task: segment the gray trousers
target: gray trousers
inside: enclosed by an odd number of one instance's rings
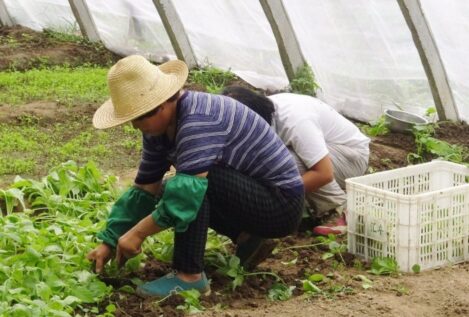
[[[355,149],[345,145],[328,145],[329,155],[332,161],[334,172],[334,180],[318,189],[316,192],[305,194],[305,204],[308,215],[315,218],[321,218],[325,216],[331,211],[339,207],[346,207],[345,179],[358,176],[364,175],[368,167],[369,151]],[[290,151],[296,162],[302,176],[307,170],[306,166],[291,148]]]

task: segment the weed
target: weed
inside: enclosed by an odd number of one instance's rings
[[[106,81],[106,77],[107,69],[103,68],[88,66],[84,67],[72,68],[60,66],[47,69],[35,69],[24,72],[0,72],[0,104],[9,104],[13,105],[24,104],[37,100],[46,101],[53,101],[70,106],[79,103],[98,103],[102,102],[107,98],[108,92]]]
[[[218,269],[217,271],[226,276],[232,278],[232,290],[235,290],[237,287],[242,285],[248,276],[256,276],[254,275],[264,276],[268,275],[271,276],[278,282],[285,284],[281,278],[276,274],[272,272],[247,272],[240,264],[240,259],[234,255],[228,256],[223,256],[222,254],[218,254],[218,263],[213,263]]]
[[[29,174],[34,172],[35,170],[35,161],[32,159],[8,159],[0,158],[0,175],[5,174]]]
[[[357,275],[353,277],[354,279],[362,282],[362,288],[364,289],[368,289],[373,287],[373,282],[365,276],[363,275]]]
[[[410,162],[423,162],[425,155],[430,155],[435,157],[441,159],[457,163],[465,163],[466,159],[469,154],[468,149],[463,146],[449,144],[448,142],[434,138],[435,128],[436,125],[430,125],[418,126],[414,126],[412,131],[414,135],[417,150],[416,153],[409,153],[407,159]]]
[[[398,296],[408,295],[410,291],[409,291],[408,287],[405,286],[401,284],[400,284],[393,288],[393,289],[396,293],[397,297]]]
[[[316,92],[318,88],[320,88],[316,81],[315,82],[315,77],[313,72],[311,68],[308,64],[303,65],[305,66],[299,68],[296,73],[294,79],[290,83],[290,88],[293,93],[306,94],[304,95],[316,96]]]
[[[353,262],[353,267],[357,270],[364,270],[364,267],[362,261],[358,259],[354,259]]]
[[[389,129],[389,124],[388,124],[384,115],[383,115],[378,118],[378,119],[374,124],[370,125],[360,125],[360,128],[362,132],[369,136],[378,136],[387,134],[390,130]]]
[[[293,286],[289,286],[282,283],[275,283],[270,289],[268,293],[268,298],[273,301],[283,301],[287,300],[291,298],[293,294],[293,290],[297,287]]]
[[[191,70],[189,76],[189,80],[194,83],[203,85],[209,93],[213,93],[216,94],[221,92],[224,88],[227,85],[231,82],[237,78],[232,72],[223,70],[215,67],[210,66],[205,68]]]
[[[81,44],[82,43],[88,41],[82,37],[83,36],[67,32],[62,32],[55,30],[47,28],[43,30],[43,34],[48,37],[48,38],[53,39],[59,42],[72,42]]]
[[[430,107],[426,109],[425,116],[428,118],[431,123],[435,123],[437,118],[437,112],[435,107]]]
[[[319,236],[316,240],[328,246],[329,249],[330,250],[322,255],[322,259],[325,260],[335,257],[335,255],[338,255],[341,261],[341,263],[345,265],[345,261],[343,258],[342,253],[343,253],[347,250],[347,246],[344,244],[338,242],[335,235],[330,234],[326,237]]]

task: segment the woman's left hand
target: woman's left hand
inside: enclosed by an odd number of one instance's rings
[[[132,229],[119,238],[118,243],[116,249],[116,260],[119,267],[123,266],[127,260],[141,253],[141,246],[144,240],[138,233],[136,230]]]

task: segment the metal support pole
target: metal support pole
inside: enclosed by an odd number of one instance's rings
[[[187,64],[189,68],[197,67],[198,66],[196,58],[190,42],[180,17],[174,5],[171,0],[152,0],[159,14],[178,59],[183,60]]]
[[[10,16],[5,3],[4,0],[0,0],[0,24],[3,26],[8,26],[10,27],[14,25],[13,19]]]
[[[87,39],[92,42],[99,42],[100,40],[99,34],[88,6],[86,3],[86,0],[68,0],[74,15],[79,25],[82,35]]]
[[[424,13],[421,5],[420,0],[397,0],[411,33],[429,82],[436,109],[440,120],[451,120],[458,121],[460,118],[456,103],[449,83],[449,79],[432,32]]]
[[[289,17],[286,11],[282,0],[260,0],[261,5],[270,24],[278,46],[282,62],[288,78],[290,81],[294,79],[297,71],[306,64],[306,61],[301,50],[299,43],[293,28]]]

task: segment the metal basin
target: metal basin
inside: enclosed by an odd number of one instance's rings
[[[394,110],[386,109],[385,112],[385,118],[389,125],[390,130],[394,132],[409,133],[411,132],[414,125],[423,125],[428,124],[428,120],[423,117],[407,112],[398,110]]]

